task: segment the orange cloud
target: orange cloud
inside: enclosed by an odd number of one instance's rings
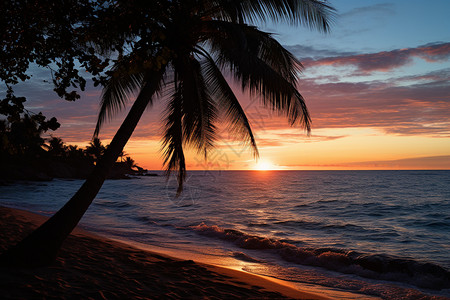
[[[295,168],[306,168],[311,167],[323,169],[327,169],[368,170],[421,170],[425,169],[436,170],[446,170],[450,169],[450,156],[429,156],[425,157],[418,157],[401,159],[377,161],[369,161],[346,163],[327,164],[317,165],[289,165],[286,167]]]
[[[375,53],[329,57],[315,60],[311,59],[307,59],[303,61],[304,67],[330,66],[352,66],[357,68],[357,72],[365,74],[377,71],[386,72],[391,70],[411,63],[414,57],[418,57],[430,62],[435,62],[450,59],[450,43],[440,43],[436,44],[426,45],[415,48],[400,49]]]
[[[411,76],[397,79],[391,79],[385,82],[367,82],[345,83],[341,82],[333,83],[319,83],[312,79],[308,79],[301,81],[300,89],[307,102],[313,121],[313,128],[366,127],[384,128],[386,132],[409,135],[420,134],[446,136],[450,134],[450,122],[448,118],[450,111],[450,87],[448,83],[450,79],[450,70],[448,69],[419,76],[428,80],[424,82],[420,81],[409,85],[403,85],[403,81],[416,78]]]

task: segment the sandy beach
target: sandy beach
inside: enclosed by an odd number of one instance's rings
[[[326,299],[326,298],[294,289],[255,275],[230,269],[179,259],[153,252],[141,250],[125,244],[98,236],[77,228],[65,242],[56,261],[48,267],[29,270],[25,269],[0,268],[0,283],[2,299],[37,299],[41,298],[74,299],[146,299],[153,298],[176,299],[226,299],[235,298],[258,299]],[[45,221],[45,217],[26,211],[4,207],[0,207],[0,253],[30,232],[40,224]]]

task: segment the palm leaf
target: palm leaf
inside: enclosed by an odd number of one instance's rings
[[[172,171],[177,171],[177,178],[178,184],[177,197],[182,191],[183,185],[186,175],[186,171],[185,158],[183,148],[183,135],[182,120],[183,116],[182,107],[182,93],[178,90],[176,90],[168,104],[166,111],[165,131],[162,143],[162,147],[164,150],[163,154],[164,158],[163,164],[166,169],[166,175],[170,176]]]
[[[193,146],[199,151],[203,151],[206,155],[209,149],[212,148],[215,140],[215,129],[214,122],[217,116],[217,111],[215,104],[210,95],[202,73],[200,63],[194,58],[190,56],[177,60],[176,65],[178,84],[178,88],[182,91],[183,99],[183,126],[185,142]]]
[[[94,137],[97,137],[104,122],[111,119],[115,114],[123,109],[131,94],[139,90],[144,84],[144,72],[140,72],[134,71],[131,64],[125,59],[117,62],[111,71],[111,74],[106,84],[103,89],[100,104],[100,109],[96,126],[94,133]]]
[[[283,21],[295,25],[302,25],[325,32],[328,32],[335,15],[335,9],[326,3],[326,1],[316,0],[225,0],[220,1],[216,1],[217,5],[215,16],[220,20],[230,21],[236,23],[250,23],[254,24],[260,21],[270,21],[278,22]]]
[[[199,53],[205,58],[202,63],[202,67],[207,85],[219,105],[225,112],[226,117],[231,124],[231,130],[239,135],[245,142],[249,143],[253,151],[254,156],[258,157],[259,155],[255,139],[248,119],[242,107],[222,73],[212,57],[203,49],[199,48]]]
[[[208,152],[213,146],[215,139],[215,129],[214,122],[217,116],[216,109],[214,102],[210,96],[202,74],[199,62],[191,56],[182,56],[174,61],[174,73],[173,92],[167,108],[165,131],[162,146],[164,150],[164,164],[166,169],[166,173],[169,177],[172,171],[177,171],[178,184],[179,184],[177,195],[181,193],[186,173],[185,161],[183,149],[183,145],[189,145],[201,152],[203,152],[206,158]]]
[[[253,27],[242,24],[234,24],[212,20],[210,30],[216,30],[220,34],[212,35],[208,41],[212,51],[218,57],[217,62],[223,67],[228,68],[230,72],[241,85],[243,90],[249,90],[252,95],[261,95],[264,105],[287,115],[291,126],[297,122],[309,132],[310,128],[310,117],[303,98],[296,88],[297,79],[301,66],[295,58],[268,34],[260,31]]]

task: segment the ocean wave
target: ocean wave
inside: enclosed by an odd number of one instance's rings
[[[255,222],[251,223],[248,223],[247,226],[252,227],[267,227],[271,226],[270,224],[263,222]]]
[[[416,261],[411,259],[399,258],[383,254],[369,254],[334,248],[313,248],[299,247],[290,243],[284,242],[276,239],[247,234],[237,230],[229,229],[225,229],[215,225],[208,225],[202,223],[191,228],[200,234],[229,241],[244,249],[262,250],[275,251],[283,260],[298,264],[326,268],[326,269],[348,274],[354,274],[368,278],[402,282],[414,285],[418,287],[438,290],[450,288],[450,272],[438,265],[430,263]]]
[[[120,201],[119,201],[99,200],[94,201],[94,205],[110,207],[119,208],[124,208],[131,207],[134,206],[129,203]]]
[[[157,222],[150,218],[146,216],[137,216],[133,218],[135,219],[135,220],[141,223],[148,224],[157,224]]]
[[[369,232],[373,233],[373,230],[369,230],[361,226],[349,223],[344,223],[326,224],[321,222],[301,220],[287,220],[285,221],[278,221],[273,223],[276,225],[286,226],[293,227],[301,227],[302,229],[315,230],[340,230],[357,232],[362,233],[369,233]]]
[[[448,230],[450,227],[450,220],[437,221],[424,219],[422,219],[417,220],[413,220],[409,222],[406,223],[407,225],[412,226],[424,227],[428,227],[439,230]]]
[[[259,263],[263,261],[254,258],[242,252],[233,252],[232,255],[235,258],[243,261],[250,262],[254,262]]]
[[[322,199],[323,200],[319,200],[315,203],[323,203],[327,204],[332,203],[342,203],[342,201],[335,199],[326,200]]]

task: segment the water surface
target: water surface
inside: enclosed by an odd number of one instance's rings
[[[245,270],[295,282],[317,283],[335,289],[350,290],[365,294],[386,297],[395,293],[392,284],[407,289],[419,289],[427,294],[450,295],[448,284],[450,265],[450,171],[195,171],[189,173],[184,193],[181,197],[175,198],[176,180],[166,181],[165,177],[143,177],[131,180],[108,180],[82,220],[83,227],[108,236],[172,251],[183,250],[225,265],[239,260]],[[83,182],[79,180],[55,180],[44,183],[24,183],[0,187],[0,204],[26,209],[46,215],[52,214],[63,205]]]

